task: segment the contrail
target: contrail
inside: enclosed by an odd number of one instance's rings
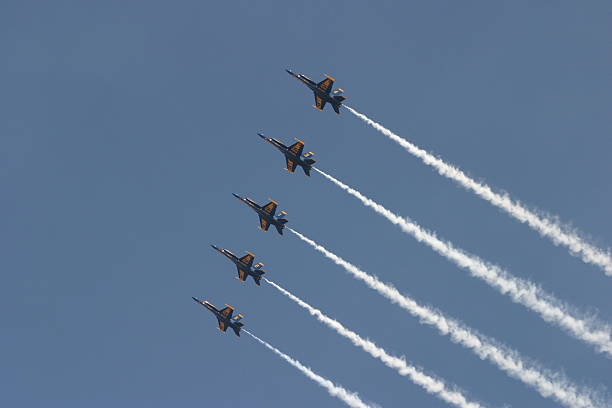
[[[244,329],[242,331],[246,333],[300,371],[306,376],[327,390],[330,395],[338,398],[344,402],[349,406],[355,408],[371,408],[372,406],[367,404],[361,400],[357,394],[349,391],[342,387],[334,384],[333,382],[317,374],[310,369],[299,362],[248,331]]]
[[[610,326],[593,318],[581,317],[576,317],[577,312],[541,289],[533,283],[513,276],[506,271],[495,265],[489,264],[477,257],[455,248],[450,242],[443,241],[430,232],[425,230],[418,225],[393,213],[381,205],[366,197],[359,192],[317,168],[312,168],[348,193],[361,201],[365,206],[369,207],[392,223],[399,226],[405,232],[413,236],[417,241],[425,243],[441,255],[452,261],[458,266],[468,270],[472,276],[480,278],[503,294],[508,294],[514,302],[521,304],[539,314],[545,321],[556,324],[577,338],[596,347],[600,351],[612,357],[612,335]]]
[[[408,376],[413,383],[420,386],[430,393],[450,404],[464,408],[472,408],[483,407],[480,403],[468,401],[464,395],[457,389],[449,389],[443,381],[432,377],[426,374],[417,368],[407,363],[404,359],[389,355],[385,350],[381,348],[371,341],[364,339],[354,332],[346,328],[339,322],[327,316],[317,309],[311,306],[296,296],[273,282],[264,278],[265,281],[306,310],[318,320],[349,340],[355,345],[361,348],[373,357],[382,361],[386,366],[395,370],[402,376]]]
[[[572,255],[578,255],[584,262],[593,264],[603,269],[606,275],[612,276],[612,256],[609,250],[603,250],[588,243],[575,232],[568,227],[562,225],[551,216],[540,216],[527,208],[521,203],[512,199],[506,194],[500,194],[493,191],[488,185],[475,181],[459,169],[445,162],[441,159],[420,148],[346,105],[342,105],[353,114],[404,148],[413,155],[419,158],[426,164],[435,168],[439,174],[455,181],[467,189],[501,209],[522,223],[525,223],[542,235],[551,239],[555,245],[561,245],[567,247]]]
[[[419,318],[420,322],[436,327],[441,335],[449,335],[452,341],[469,349],[482,359],[486,359],[510,376],[519,380],[535,389],[545,398],[552,398],[566,406],[574,408],[585,408],[605,405],[596,401],[600,400],[593,391],[588,390],[580,391],[560,374],[548,372],[528,362],[515,351],[510,349],[483,335],[455,320],[446,316],[430,307],[420,305],[411,298],[401,294],[393,285],[382,282],[376,277],[365,272],[331,252],[321,245],[292,229],[287,229],[336,264],[343,268],[354,277],[362,281],[369,287],[407,311],[412,315]]]

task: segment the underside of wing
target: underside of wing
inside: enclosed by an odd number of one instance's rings
[[[248,254],[244,256],[239,259],[242,263],[250,267],[251,266],[254,259],[254,255],[250,253],[246,253]]]
[[[294,172],[297,165],[296,162],[293,161],[287,158],[286,161],[287,165],[286,170],[291,173],[293,173]]]
[[[333,86],[334,81],[332,78],[328,77],[327,78],[318,83],[317,85],[320,90],[328,94],[329,94]]]
[[[218,320],[219,330],[223,331],[224,332],[226,331],[227,327],[224,321]]]
[[[277,203],[275,201],[271,201],[263,207],[263,212],[264,210],[267,214],[274,215],[277,207]]]
[[[321,97],[315,95],[315,108],[322,111],[326,103]]]
[[[231,318],[234,309],[230,306],[226,306],[225,308],[219,311],[222,316],[228,319]]]
[[[298,141],[289,147],[289,150],[295,155],[299,157],[302,155],[303,147],[304,149],[304,144],[303,142],[298,140]]]
[[[262,231],[267,231],[270,225],[268,221],[260,216],[260,229],[264,230]]]
[[[240,281],[246,281],[247,276],[247,272],[241,269],[238,269],[238,277]]]

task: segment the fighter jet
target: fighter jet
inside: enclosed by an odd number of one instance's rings
[[[238,199],[250,207],[258,214],[260,222],[260,229],[266,232],[271,224],[275,226],[279,234],[283,236],[283,228],[288,221],[283,217],[288,214],[283,210],[278,216],[275,217],[275,213],[277,206],[277,202],[271,201],[267,204],[263,206],[260,206],[250,199],[241,197],[236,194],[232,194]]]
[[[260,269],[264,264],[260,262],[252,266],[255,256],[249,252],[243,257],[239,258],[230,251],[226,249],[221,249],[213,245],[210,246],[215,250],[229,259],[236,265],[238,272],[238,279],[243,282],[245,282],[248,276],[252,276],[257,286],[260,286],[260,282],[265,271]]]
[[[232,318],[232,314],[234,309],[232,306],[226,305],[226,307],[220,310],[216,309],[212,304],[206,301],[201,301],[193,296],[192,298],[194,301],[213,313],[218,320],[219,330],[225,332],[227,327],[231,327],[237,336],[240,337],[240,331],[244,324],[239,321],[244,317],[241,313]]]
[[[287,165],[286,169],[289,173],[293,173],[298,165],[302,167],[306,176],[310,176],[310,171],[313,165],[316,161],[313,159],[314,153],[310,152],[302,156],[302,151],[304,147],[304,143],[296,138],[297,142],[288,147],[281,142],[275,139],[265,137],[262,133],[257,133],[261,138],[275,147],[285,156]]]
[[[337,114],[341,114],[339,109],[342,104],[342,101],[347,98],[341,95],[345,90],[339,89],[335,91],[330,95],[333,85],[334,79],[326,75],[326,79],[316,83],[305,75],[293,73],[290,69],[285,69],[288,73],[302,82],[313,91],[315,98],[315,108],[322,111],[326,103],[329,102]]]

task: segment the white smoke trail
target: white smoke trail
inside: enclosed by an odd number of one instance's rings
[[[362,401],[357,394],[348,391],[342,387],[334,384],[333,382],[317,374],[307,367],[303,365],[298,361],[292,358],[258,337],[244,329],[242,331],[246,333],[300,371],[306,376],[327,390],[331,396],[338,398],[344,402],[349,406],[355,408],[370,408],[371,406]]]
[[[416,224],[395,214],[362,194],[319,169],[313,168],[319,173],[345,191],[360,200],[365,206],[369,207],[392,223],[399,226],[403,231],[411,235],[417,240],[426,244],[441,255],[452,261],[458,266],[468,270],[472,276],[480,278],[503,294],[508,294],[514,302],[521,304],[539,314],[545,321],[556,324],[577,338],[596,347],[600,351],[612,356],[612,335],[610,326],[593,318],[577,317],[577,313],[569,306],[562,303],[551,295],[546,293],[533,283],[513,276],[498,266],[489,264],[477,257],[457,249],[449,242],[442,241],[432,233],[425,230]]]
[[[546,372],[532,363],[528,363],[519,353],[499,344],[498,343],[429,307],[419,305],[416,301],[400,293],[393,285],[382,282],[376,277],[367,273],[328,250],[321,245],[292,229],[287,229],[336,264],[343,268],[354,277],[362,281],[372,289],[407,311],[412,315],[419,318],[421,322],[436,327],[441,335],[449,335],[452,341],[469,349],[482,359],[488,360],[510,376],[519,380],[535,389],[545,398],[552,398],[566,406],[574,408],[585,408],[605,405],[596,401],[602,398],[594,395],[594,391],[586,390],[582,391],[565,379],[561,374]]]
[[[603,269],[606,275],[612,276],[612,256],[609,250],[603,250],[590,244],[583,239],[574,231],[567,227],[562,225],[550,216],[539,216],[519,202],[513,200],[506,194],[500,194],[493,191],[488,185],[475,181],[459,169],[446,163],[441,159],[420,148],[346,105],[342,105],[353,114],[404,148],[413,155],[419,158],[426,164],[435,168],[439,174],[458,182],[462,186],[501,209],[522,223],[525,223],[542,235],[549,238],[557,245],[562,245],[568,248],[571,254],[579,256],[584,262],[593,264]]]
[[[306,310],[318,320],[349,340],[355,345],[361,348],[373,357],[382,361],[386,366],[395,370],[402,376],[408,376],[412,382],[420,386],[430,393],[450,404],[464,408],[472,408],[483,407],[480,403],[468,401],[464,395],[457,389],[450,390],[442,380],[434,378],[426,374],[417,368],[409,364],[402,358],[395,357],[390,355],[384,350],[371,341],[364,339],[354,332],[346,328],[339,322],[327,316],[317,309],[311,306],[296,296],[273,282],[264,278],[265,281]]]

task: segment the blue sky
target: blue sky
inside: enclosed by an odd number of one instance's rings
[[[210,243],[240,253],[251,250],[266,265],[268,277],[386,349],[463,388],[470,396],[492,406],[557,406],[387,302],[292,236],[258,231],[256,216],[231,196],[232,191],[260,202],[273,197],[289,214],[290,226],[423,303],[431,305],[582,384],[610,392],[611,361],[501,295],[408,236],[316,174],[309,178],[283,171],[283,157],[255,135],[258,131],[287,142],[300,137],[325,171],[463,248],[532,281],[581,309],[612,321],[611,279],[433,171],[348,113],[317,112],[307,89],[283,72],[287,67],[317,80],[329,73],[346,92],[348,104],[406,138],[528,204],[560,216],[605,249],[612,244],[611,77],[609,2],[491,2],[487,1],[369,2],[142,2],[5,2],[0,7],[0,158],[2,277],[0,292],[1,402],[9,407],[162,406],[187,403],[218,407],[253,406],[281,407],[343,406],[304,376],[251,339],[217,332],[212,316],[192,303],[191,296],[236,307],[253,333],[341,385],[382,406],[447,406],[320,324],[272,288],[237,282],[233,266],[209,247]]]

